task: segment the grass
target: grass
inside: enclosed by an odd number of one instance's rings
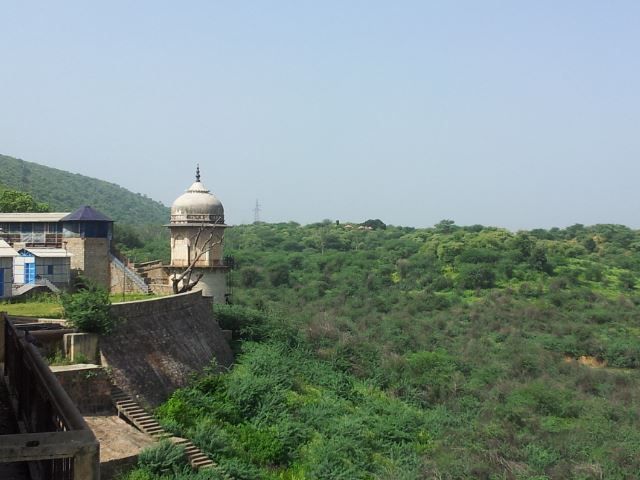
[[[44,301],[37,300],[25,302],[15,303],[4,302],[0,304],[0,311],[5,311],[10,315],[43,318],[63,318],[63,307],[58,303],[54,303],[50,301]]]
[[[63,318],[63,308],[59,301],[58,297],[54,295],[41,295],[29,300],[11,301],[6,301],[0,302],[0,311],[6,311],[9,315],[42,318]],[[125,301],[147,300],[154,297],[154,295],[140,294],[125,294]],[[109,296],[110,300],[114,303],[123,301],[122,294],[114,294]]]
[[[120,292],[115,294],[110,294],[109,297],[112,303],[136,301],[139,300],[147,300],[153,298],[159,295],[154,294],[133,293],[128,293],[124,295],[124,301],[123,296]]]

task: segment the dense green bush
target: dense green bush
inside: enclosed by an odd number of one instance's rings
[[[143,469],[154,475],[177,474],[189,469],[185,455],[184,448],[167,440],[164,440],[156,444],[141,451],[138,458],[138,465]]]
[[[238,336],[243,339],[254,340],[264,339],[268,334],[268,314],[258,310],[246,307],[235,305],[216,304],[214,308],[214,314],[221,328],[231,330]]]
[[[105,289],[89,284],[85,279],[84,286],[75,293],[62,295],[61,300],[64,311],[64,315],[74,327],[83,332],[90,333],[107,334],[111,332],[114,327],[115,320],[110,314],[110,301],[108,292]]]

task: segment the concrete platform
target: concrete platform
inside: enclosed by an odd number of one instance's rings
[[[117,416],[84,416],[85,420],[94,433],[100,443],[101,480],[110,480],[120,471],[130,468],[136,463],[139,452],[144,448],[154,443],[153,439],[138,430]]]

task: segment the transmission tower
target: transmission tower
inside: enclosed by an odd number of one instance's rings
[[[256,223],[260,222],[260,216],[261,208],[258,200],[256,198],[256,201],[254,211],[254,223]]]

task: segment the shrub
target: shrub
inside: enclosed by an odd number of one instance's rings
[[[481,264],[464,264],[460,269],[460,273],[458,278],[461,286],[466,289],[487,288],[492,288],[495,283],[495,274],[491,267]]]
[[[235,458],[222,458],[218,460],[219,465],[219,469],[226,473],[230,477],[237,480],[259,480],[268,478],[266,477],[259,468],[246,461]]]
[[[258,269],[250,266],[240,270],[240,279],[242,286],[251,288],[256,286],[261,279],[262,275]]]
[[[275,428],[258,428],[249,423],[243,423],[235,427],[235,434],[239,447],[245,452],[249,460],[253,463],[263,465],[276,464],[283,461],[285,452],[283,443],[278,437]]]
[[[146,470],[155,475],[172,474],[177,474],[183,472],[187,466],[187,461],[185,457],[184,448],[174,444],[167,440],[161,442],[142,451],[139,456],[139,465],[142,469]]]
[[[216,304],[214,307],[215,316],[221,328],[231,330],[243,339],[258,340],[263,339],[266,335],[268,330],[266,326],[268,315],[261,311],[246,307],[241,306]]]
[[[283,263],[277,264],[270,266],[267,273],[272,286],[276,287],[280,286],[289,285],[290,277],[289,266]]]
[[[110,314],[110,301],[108,293],[106,290],[95,285],[85,284],[85,287],[73,294],[65,294],[61,297],[65,318],[69,320],[72,325],[79,330],[87,333],[108,334],[114,329],[114,320]]]

